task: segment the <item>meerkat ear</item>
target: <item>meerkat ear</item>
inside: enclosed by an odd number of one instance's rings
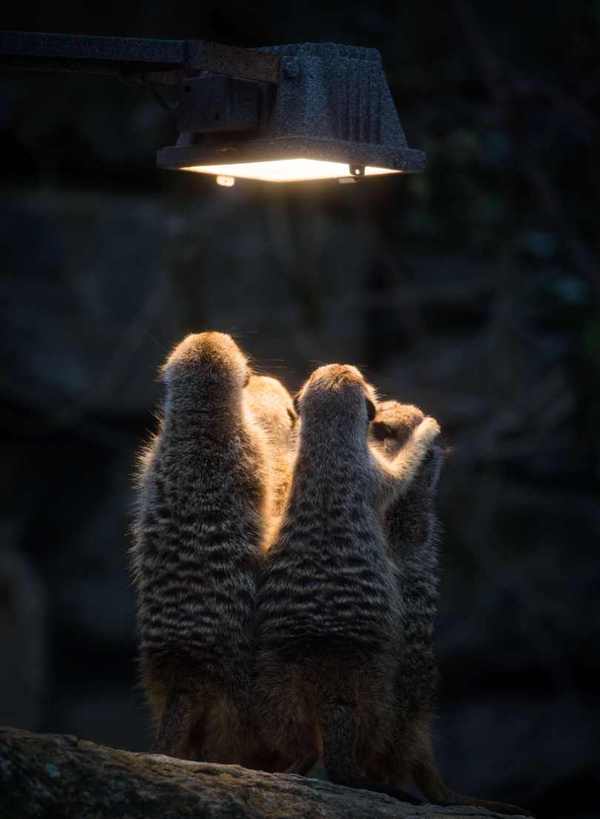
[[[249,367],[246,368],[246,373],[245,380],[243,386],[245,389],[249,384],[251,376],[251,371]]]
[[[299,398],[300,400],[300,393],[296,393],[296,394],[293,399],[293,404],[297,417],[299,417],[300,413]]]
[[[369,398],[365,398],[366,402],[367,412],[369,422],[373,421],[376,415],[376,408],[374,403]]]
[[[376,421],[371,424],[371,431],[373,435],[376,440],[382,441],[391,436],[391,430],[384,422],[380,421]]]

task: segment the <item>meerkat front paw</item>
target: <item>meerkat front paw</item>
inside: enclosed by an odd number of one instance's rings
[[[413,431],[412,435],[417,442],[427,448],[429,447],[438,436],[441,431],[440,427],[436,419],[430,416],[426,416],[421,422]]]

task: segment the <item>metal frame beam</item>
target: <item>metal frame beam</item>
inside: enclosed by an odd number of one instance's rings
[[[202,71],[242,80],[278,84],[280,60],[277,55],[198,40],[170,40],[22,32],[0,32],[0,67],[46,71],[82,71],[88,73],[124,77],[141,75],[156,82],[167,84],[178,82],[181,76],[192,76]]]

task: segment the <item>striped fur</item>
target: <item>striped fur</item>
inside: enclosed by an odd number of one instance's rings
[[[438,673],[433,651],[433,629],[439,594],[438,539],[439,525],[434,506],[435,494],[443,459],[443,450],[435,445],[428,454],[409,489],[386,513],[385,524],[389,553],[395,563],[399,587],[404,604],[402,629],[404,640],[402,668],[399,678],[398,691],[403,711],[410,713],[434,707]],[[373,445],[380,449],[387,458],[394,458],[408,440],[412,431],[423,420],[424,414],[418,408],[393,401],[378,404],[377,414],[371,425],[370,436]]]
[[[137,593],[142,678],[156,726],[156,750],[178,756],[250,765],[262,762],[254,742],[255,726],[250,723],[252,635],[258,565],[264,543],[266,511],[270,506],[267,449],[264,433],[245,406],[244,389],[250,375],[246,358],[230,337],[216,332],[188,336],[169,357],[163,369],[166,395],[160,429],[140,460],[137,509],[132,552],[133,577]]]
[[[428,454],[407,493],[388,509],[385,518],[385,528],[390,556],[394,562],[398,589],[404,604],[401,631],[402,658],[396,678],[397,708],[396,712],[397,734],[385,758],[377,761],[378,769],[371,772],[373,777],[393,782],[404,782],[412,775],[420,757],[425,755],[429,738],[418,725],[429,724],[433,710],[438,677],[438,671],[433,652],[433,626],[437,608],[439,579],[437,539],[438,524],[434,508],[434,497],[443,456],[440,446],[434,446]],[[370,438],[373,446],[389,459],[396,457],[424,416],[420,409],[393,401],[380,403],[370,429]]]
[[[434,419],[425,419],[399,457],[389,464],[368,446],[368,422],[374,411],[374,393],[354,367],[331,364],[314,372],[297,399],[302,425],[291,490],[279,533],[266,557],[258,604],[257,700],[261,724],[268,742],[287,759],[290,771],[305,772],[321,754],[331,780],[354,785],[364,781],[367,755],[380,753],[389,745],[394,705],[394,681],[399,658],[398,633],[401,621],[401,601],[382,526],[384,510],[407,490],[439,429]]]
[[[438,679],[438,669],[433,650],[433,627],[437,612],[439,579],[438,552],[439,524],[435,509],[435,495],[443,460],[443,449],[435,444],[424,460],[408,491],[388,509],[385,518],[385,527],[390,558],[395,562],[398,587],[403,603],[401,636],[402,657],[396,677],[396,694],[395,731],[391,745],[384,755],[374,761],[369,773],[372,780],[400,784],[412,778],[428,800],[439,803],[471,805],[488,808],[500,813],[520,814],[524,811],[517,806],[457,794],[450,790],[438,772],[432,744],[432,723]],[[379,403],[370,431],[371,442],[389,460],[396,458],[424,417],[421,409],[393,401]]]

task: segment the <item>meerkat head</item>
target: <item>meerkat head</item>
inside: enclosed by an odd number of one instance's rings
[[[245,394],[249,407],[269,437],[276,442],[283,445],[287,444],[297,424],[298,416],[294,406],[292,398],[283,384],[275,378],[252,374],[246,387]]]
[[[408,440],[412,432],[423,420],[425,416],[418,407],[407,404],[402,404],[396,401],[385,401],[378,404],[376,415],[370,426],[370,436],[373,441],[382,447],[385,453],[390,456],[396,455]]]
[[[197,334],[190,334],[179,343],[167,358],[160,372],[169,392],[191,391],[196,385],[215,394],[219,392],[239,394],[249,381],[251,371],[246,357],[229,335],[217,332],[206,332]]]
[[[388,458],[394,458],[407,442],[412,433],[421,423],[425,418],[424,414],[418,407],[393,401],[386,401],[378,404],[377,413],[370,426],[369,435],[371,442]],[[427,485],[430,491],[435,491],[437,486],[443,462],[449,451],[446,447],[435,443],[428,455],[426,461],[428,465],[425,473],[427,478]]]
[[[355,425],[366,430],[370,421],[376,416],[376,395],[374,389],[364,378],[358,369],[352,365],[330,364],[319,368],[313,372],[295,399],[295,406],[303,421],[315,418],[320,425],[343,424],[347,429]]]

